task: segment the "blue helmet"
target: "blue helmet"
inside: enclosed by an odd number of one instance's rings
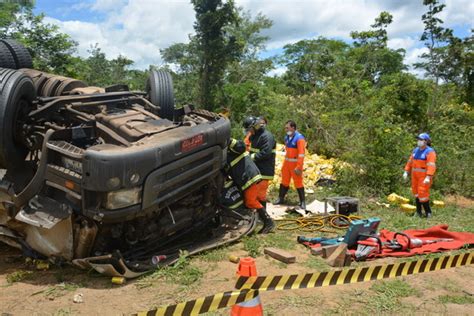
[[[419,134],[416,138],[422,140],[431,141],[430,135],[427,133],[423,133]]]

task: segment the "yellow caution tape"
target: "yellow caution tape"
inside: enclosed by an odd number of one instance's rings
[[[139,313],[134,315],[146,316],[162,315],[166,316],[179,315],[196,315],[231,306],[255,298],[262,291],[270,291],[289,290],[357,283],[390,278],[446,269],[474,264],[474,252],[460,254],[391,264],[369,266],[349,269],[303,274],[272,276],[241,277],[237,280],[236,287],[239,291],[229,291],[173,305],[161,307],[157,309]]]
[[[361,267],[352,269],[336,270],[326,272],[310,273],[302,275],[273,276],[241,277],[237,280],[236,288],[241,289],[265,291],[286,290],[327,286],[342,284],[349,284],[409,275],[467,265],[474,263],[474,253],[465,253],[452,256],[446,256],[428,259],[375,266]]]

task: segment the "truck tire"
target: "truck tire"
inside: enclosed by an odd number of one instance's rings
[[[35,86],[36,92],[38,96],[39,96],[43,87],[46,82],[52,75],[47,73],[32,69],[22,68],[23,69],[19,69],[19,70],[32,79]]]
[[[60,96],[66,94],[67,94],[74,89],[79,88],[83,88],[87,86],[83,81],[78,80],[70,78],[68,78],[63,80],[56,90],[55,93],[56,96]]]
[[[22,119],[28,113],[33,101],[36,97],[36,91],[32,79],[20,72],[15,70],[0,68],[0,164],[0,168],[10,169],[22,164],[28,152],[27,148],[22,142],[19,136],[22,129]]]
[[[169,73],[164,71],[152,70],[148,78],[146,85],[146,90],[149,99],[151,103],[155,105],[160,107],[160,112],[157,114],[161,117],[166,119],[173,120],[175,107],[174,102],[174,97],[172,77]]]
[[[0,41],[0,67],[4,68],[15,69],[16,65],[15,61],[11,52],[6,44]]]
[[[61,84],[63,80],[67,79],[66,78],[61,76],[56,75],[52,75],[54,76],[49,77],[47,81],[44,84],[41,90],[40,95],[43,97],[51,97],[56,96],[56,91]]]
[[[33,67],[32,62],[32,58],[30,54],[27,49],[16,41],[11,39],[6,39],[1,41],[7,46],[11,53],[15,61],[16,67],[15,69],[26,68],[31,68]]]

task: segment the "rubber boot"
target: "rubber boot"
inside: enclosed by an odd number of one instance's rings
[[[290,187],[283,186],[285,185],[280,184],[279,192],[279,196],[278,199],[272,204],[279,205],[284,204],[284,200],[289,188]]]
[[[422,203],[423,207],[425,211],[426,215],[427,218],[431,218],[432,216],[432,214],[430,206],[429,201]]]
[[[416,214],[415,212],[414,216],[422,217],[422,205],[418,198],[416,198]]]
[[[263,226],[261,230],[257,233],[260,234],[267,234],[273,231],[275,227],[275,225],[273,221],[267,212],[265,208],[261,208],[257,210],[258,213],[263,222]]]
[[[301,203],[299,205],[301,209],[306,210],[305,195],[304,188],[298,188],[297,190],[300,202]]]

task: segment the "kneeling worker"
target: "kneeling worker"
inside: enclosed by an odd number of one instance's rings
[[[306,209],[305,196],[303,180],[303,170],[305,153],[306,143],[304,136],[296,130],[296,124],[293,120],[288,120],[285,126],[286,135],[285,138],[285,152],[286,150],[285,159],[282,168],[282,180],[280,186],[278,200],[273,204],[284,204],[284,200],[285,196],[288,191],[291,179],[292,179],[297,190],[300,202],[299,206],[303,209]]]
[[[227,169],[230,176],[234,182],[243,192],[245,206],[249,209],[255,209],[258,213],[264,224],[263,228],[258,232],[264,234],[271,232],[274,228],[274,224],[273,221],[266,211],[265,206],[261,204],[258,198],[259,186],[258,188],[259,183],[262,179],[259,169],[251,159],[249,154],[246,150],[245,143],[240,140],[232,139],[228,147],[227,162]]]

